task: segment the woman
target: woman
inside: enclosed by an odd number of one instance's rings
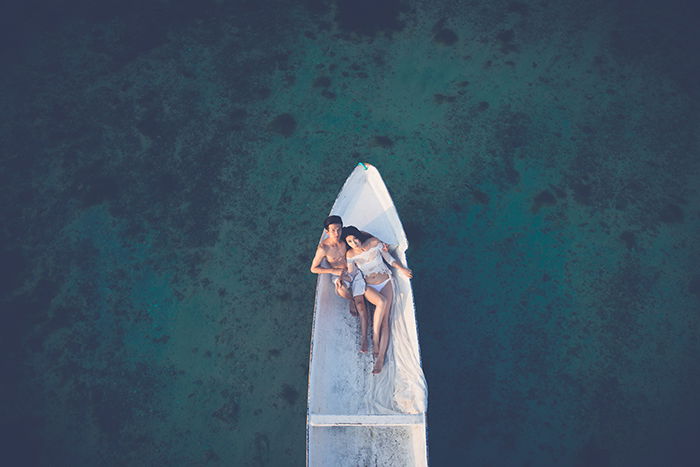
[[[352,225],[343,228],[342,237],[350,248],[346,254],[348,271],[352,276],[358,269],[362,274],[366,287],[364,297],[376,306],[374,314],[372,340],[375,363],[372,373],[377,374],[381,372],[388,347],[390,333],[389,320],[393,296],[392,273],[390,268],[385,265],[384,260],[391,266],[397,269],[408,278],[412,278],[412,271],[402,265],[389,253],[385,251],[383,243],[366,232],[362,232]]]

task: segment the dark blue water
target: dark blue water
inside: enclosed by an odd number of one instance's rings
[[[442,2],[310,0],[302,2],[70,1],[65,4],[38,1],[9,3],[2,12],[0,95],[1,266],[0,455],[6,465],[303,465],[307,372],[315,277],[307,272],[323,219],[357,161],[371,162],[381,171],[407,230],[423,362],[429,386],[429,450],[432,465],[695,466],[700,458],[700,271],[700,192],[700,39],[693,1]]]

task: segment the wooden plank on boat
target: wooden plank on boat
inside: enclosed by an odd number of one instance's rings
[[[425,414],[419,414],[380,415],[355,415],[321,414],[309,414],[309,424],[312,426],[392,426],[415,425],[421,425],[425,424]]]

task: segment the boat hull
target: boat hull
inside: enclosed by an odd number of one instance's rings
[[[335,294],[330,274],[320,274],[317,283],[310,356],[307,426],[307,465],[314,466],[344,465],[419,466],[427,465],[426,431],[427,389],[421,366],[411,285],[408,279],[394,275],[392,282],[396,294],[391,314],[391,340],[384,369],[378,376],[371,373],[373,363],[371,355],[359,353],[359,320],[348,312],[348,301]],[[353,225],[372,234],[392,246],[392,254],[405,265],[408,242],[392,200],[378,171],[370,165],[359,165],[348,178],[330,212],[342,217],[345,225]]]

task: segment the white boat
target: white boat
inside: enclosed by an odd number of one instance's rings
[[[427,466],[426,412],[427,406],[427,387],[421,366],[411,282],[394,270],[395,297],[390,317],[390,342],[383,370],[377,375],[372,374],[372,353],[359,353],[359,319],[348,312],[348,300],[336,296],[330,274],[320,274],[317,283],[310,356],[307,415],[307,466]],[[331,210],[331,214],[341,216],[345,226],[353,225],[391,245],[391,253],[407,267],[405,252],[409,244],[396,209],[379,172],[372,165],[360,163],[349,176]]]

